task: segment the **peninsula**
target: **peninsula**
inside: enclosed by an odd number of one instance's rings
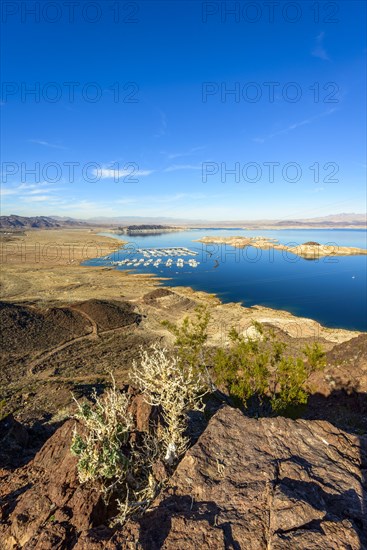
[[[229,245],[238,248],[244,248],[250,246],[264,250],[271,249],[286,251],[307,259],[317,259],[321,257],[332,256],[367,255],[367,249],[345,246],[338,246],[336,243],[332,244],[322,244],[312,241],[307,242],[297,246],[290,246],[279,243],[278,240],[261,236],[257,237],[248,237],[236,236],[230,237],[210,236],[206,236],[196,241],[207,244]]]

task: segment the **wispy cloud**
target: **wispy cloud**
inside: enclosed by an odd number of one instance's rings
[[[188,200],[208,200],[208,194],[198,193],[176,193],[169,195],[153,195],[135,196],[125,197],[124,199],[120,199],[114,202],[121,204],[129,204],[138,203],[139,205],[144,204],[150,205],[155,204],[166,204]]]
[[[162,111],[160,109],[159,113],[160,117],[160,126],[156,134],[154,134],[154,137],[161,137],[165,135],[166,135],[167,131],[168,124],[167,122],[167,118],[166,114]]]
[[[315,44],[313,49],[311,53],[312,55],[313,56],[325,61],[329,61],[330,59],[328,54],[325,49],[323,44],[325,35],[325,31],[324,33],[323,31],[319,33],[315,39]]]
[[[184,170],[201,170],[202,168],[202,166],[201,165],[181,164],[174,164],[168,167],[163,170],[165,172],[170,172]]]
[[[321,113],[292,124],[280,130],[263,137],[256,137],[252,139],[253,142],[258,143],[263,143],[268,140],[277,136],[281,135],[286,134],[302,126],[310,124],[315,121],[319,119],[332,114],[338,110],[337,108],[331,108]]]
[[[154,170],[141,170],[133,166],[129,169],[119,169],[107,168],[95,169],[92,171],[93,175],[102,179],[112,179],[117,180],[126,177],[130,177],[132,178],[140,176],[141,177],[148,176],[154,172]]]
[[[35,189],[29,190],[28,195],[37,195],[47,192],[52,192],[57,191],[62,189],[60,188],[38,188],[40,189]]]
[[[18,191],[14,188],[7,188],[1,187],[0,190],[0,196],[5,196],[14,195],[18,194]]]
[[[66,148],[66,147],[48,142],[48,141],[36,139],[30,139],[29,142],[32,143],[44,146],[50,148],[58,149],[62,149],[65,150]]]
[[[40,195],[32,196],[26,195],[28,196],[24,196],[20,197],[21,199],[26,201],[29,202],[52,202],[54,199],[54,197],[47,195]]]
[[[115,201],[116,204],[120,204],[125,205],[134,204],[142,201],[140,200],[142,199],[138,199],[137,197],[135,198],[129,198],[119,199]]]
[[[167,154],[167,158],[171,160],[182,157],[190,156],[205,149],[205,147],[204,146],[200,146],[198,147],[194,147],[186,151],[182,152],[174,153],[170,153],[162,152],[163,154]]]
[[[65,188],[61,187],[55,187],[49,182],[40,182],[38,183],[30,184],[24,183],[16,185],[9,187],[2,187],[0,191],[0,196],[5,196],[16,195],[22,197],[22,198],[29,197],[36,195],[41,195],[45,196],[46,193],[53,193],[61,190]],[[47,195],[51,198],[53,196]]]

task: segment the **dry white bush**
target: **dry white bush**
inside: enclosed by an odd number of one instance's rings
[[[125,483],[125,493],[123,499],[117,498],[117,504],[118,514],[111,523],[111,527],[117,524],[123,524],[129,516],[136,515],[140,516],[148,510],[157,493],[160,486],[152,472],[153,466],[159,455],[159,446],[157,442],[156,434],[144,434],[142,442],[140,446],[135,445],[132,449],[130,463],[131,469],[128,476],[129,483]]]
[[[138,444],[130,435],[135,428],[132,416],[129,411],[130,400],[126,394],[117,390],[112,374],[113,385],[99,398],[94,390],[94,403],[85,402],[81,404],[75,400],[78,406],[78,411],[75,416],[84,427],[81,434],[75,429],[70,451],[78,457],[77,465],[79,481],[83,483],[90,482],[97,485],[107,503],[112,493],[117,496],[118,514],[111,524],[123,523],[127,517],[135,514],[140,515],[148,509],[158,490],[158,485],[152,473],[153,465],[159,454],[159,446],[156,434],[145,434]]]
[[[81,404],[75,400],[78,406],[78,411],[75,415],[84,426],[83,435],[78,434],[75,428],[71,450],[78,458],[78,476],[81,483],[89,481],[101,481],[105,487],[107,481],[120,481],[126,474],[129,468],[129,458],[122,452],[122,447],[128,440],[130,432],[133,427],[132,417],[128,410],[130,400],[126,394],[117,391],[115,381],[112,376],[113,387],[106,390],[102,397],[98,397],[94,390],[94,405],[86,402]]]
[[[161,407],[164,422],[164,426],[159,428],[157,435],[164,447],[164,459],[166,463],[171,465],[186,451],[188,444],[188,440],[184,435],[187,425],[187,413],[191,410],[203,410],[202,399],[206,392],[206,380],[199,370],[190,365],[183,365],[177,356],[172,356],[166,348],[161,348],[155,344],[147,351],[142,349],[140,362],[134,361],[131,375],[133,383],[142,391],[148,403],[152,405]]]

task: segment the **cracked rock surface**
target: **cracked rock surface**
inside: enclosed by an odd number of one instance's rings
[[[180,548],[177,537],[183,530],[181,522],[185,521],[185,530],[191,535],[185,548],[282,549],[354,549],[367,548],[365,537],[367,517],[366,494],[363,488],[362,471],[366,440],[348,434],[323,421],[290,420],[281,417],[256,419],[246,418],[237,410],[225,406],[211,420],[206,430],[180,463],[165,492],[160,495],[155,508],[140,524],[140,541],[143,548]],[[218,530],[222,532],[222,538],[205,546],[208,537]]]
[[[226,406],[216,413],[197,442],[187,453],[145,517],[135,521],[131,520],[122,528],[113,531],[106,526],[108,513],[95,491],[79,486],[75,470],[76,461],[69,451],[73,422],[69,421],[57,430],[29,464],[13,472],[4,472],[0,482],[2,501],[2,525],[0,529],[1,548],[49,550],[54,549],[96,550],[131,549],[214,550],[219,549],[270,550],[297,549],[318,550],[343,549],[354,550],[366,548],[367,511],[363,477],[365,470],[366,439],[341,431],[325,421],[293,420],[280,417],[256,419],[246,418],[239,411]]]

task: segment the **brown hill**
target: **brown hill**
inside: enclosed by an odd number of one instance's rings
[[[57,219],[50,217],[42,216],[26,217],[15,215],[11,215],[7,216],[0,216],[0,229],[5,230],[18,230],[43,228],[43,229],[64,227],[85,226],[85,222],[69,219]]]

